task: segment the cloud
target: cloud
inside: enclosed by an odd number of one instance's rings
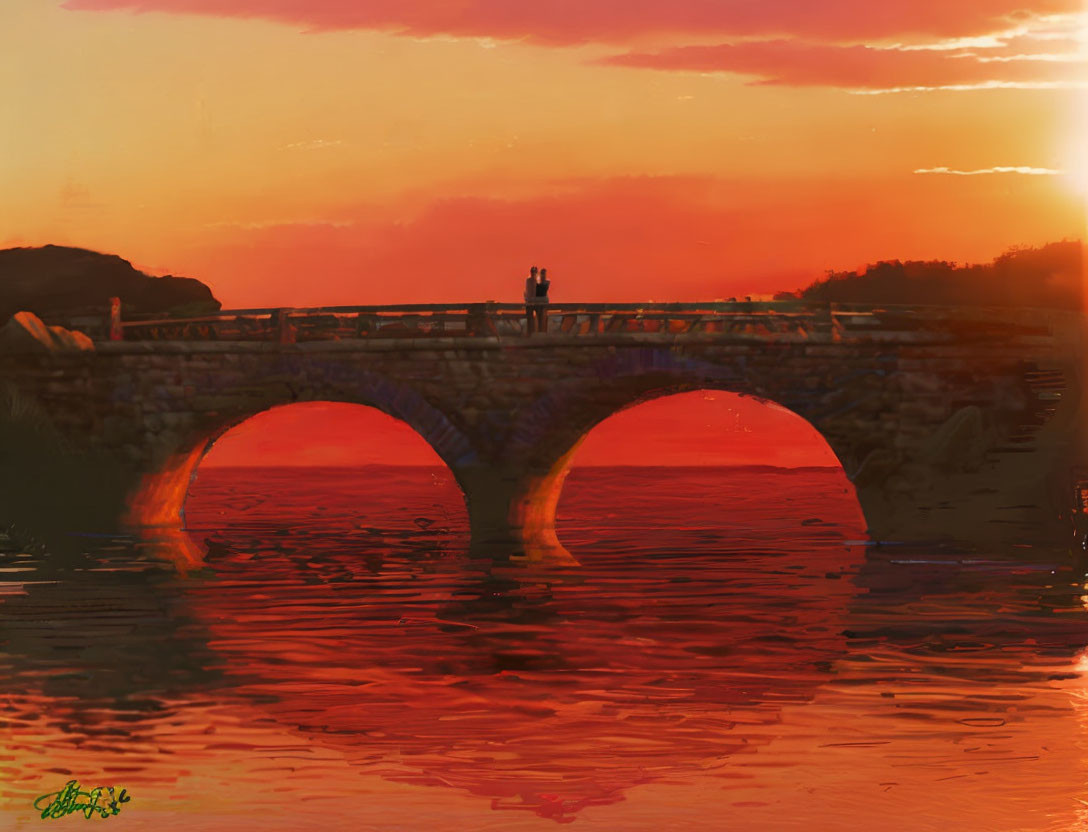
[[[1054,169],[1024,166],[997,166],[988,168],[969,170],[959,170],[943,167],[923,168],[913,170],[914,174],[941,174],[961,176],[970,176],[994,174],[1017,174],[1037,176],[1050,176],[1063,175],[1064,171]]]
[[[459,0],[190,0],[69,0],[61,5],[70,10],[156,12],[270,20],[308,29],[371,29],[415,36],[445,35],[520,40],[556,45],[596,42],[624,43],[665,35],[691,35],[701,37],[795,36],[814,40],[853,41],[907,37],[949,38],[978,36],[1009,28],[1029,18],[1081,12],[1081,0],[821,0],[641,0],[633,3],[628,0]]]
[[[1088,80],[1078,79],[1049,82],[1042,81],[1028,82],[993,81],[965,84],[944,84],[879,88],[870,90],[852,89],[850,93],[862,95],[876,95],[918,92],[945,91],[973,91],[1002,89],[1009,90],[1069,90],[1088,89]]]
[[[314,219],[272,219],[266,220],[243,221],[239,220],[226,220],[207,223],[203,227],[211,229],[237,229],[249,231],[286,227],[319,227],[340,228],[351,227],[356,223],[352,220]]]
[[[284,145],[279,149],[286,150],[321,150],[344,145],[344,140],[338,140],[314,139],[312,140],[295,142]]]
[[[170,255],[169,271],[205,278],[225,304],[233,307],[516,300],[525,270],[532,264],[549,266],[555,302],[694,300],[772,292],[802,285],[829,267],[850,267],[888,257],[917,258],[988,259],[1011,243],[1040,243],[1081,229],[1084,205],[1078,200],[1059,202],[1065,191],[1049,176],[1012,176],[995,194],[993,177],[915,176],[905,173],[889,181],[725,179],[710,177],[632,177],[551,183],[546,192],[504,199],[481,196],[446,196],[404,205],[378,202],[339,208],[333,220],[243,221],[196,229],[186,247]]]
[[[827,86],[866,91],[986,88],[991,85],[1044,88],[1079,84],[1088,72],[1088,62],[1082,57],[1067,56],[1066,60],[1054,60],[1049,57],[980,55],[974,52],[832,44],[780,39],[697,46],[681,46],[654,52],[631,52],[600,59],[608,65],[665,70],[736,73],[753,77],[760,85]],[[1004,57],[1010,60],[987,60],[994,57]]]

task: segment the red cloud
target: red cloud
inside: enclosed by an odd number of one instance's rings
[[[904,87],[931,87],[996,83],[1027,84],[1050,84],[1079,81],[1085,77],[1088,64],[1084,61],[1060,61],[1039,59],[979,60],[990,56],[1007,57],[1008,50],[982,50],[977,54],[963,51],[884,49],[860,45],[844,46],[783,40],[774,40],[703,46],[684,46],[651,53],[629,53],[602,59],[605,64],[656,69],[713,72],[731,72],[754,76],[766,84],[801,86],[833,86],[860,89],[882,89]]]
[[[1071,196],[1066,207],[1054,177],[1023,177],[997,182],[994,177],[918,176],[904,170],[903,177],[881,183],[867,179],[824,181],[719,180],[708,178],[652,177],[574,182],[565,193],[512,200],[472,197],[440,198],[412,216],[394,206],[368,206],[338,217],[336,223],[282,223],[265,227],[225,226],[206,230],[187,252],[157,252],[155,261],[171,272],[203,278],[227,307],[333,305],[424,302],[517,301],[529,265],[548,266],[555,302],[702,300],[796,288],[831,267],[852,267],[887,257],[987,260],[1012,243],[1041,243],[1081,229],[1084,205]]]
[[[528,40],[547,44],[572,44],[592,41],[619,42],[667,33],[705,36],[792,35],[822,40],[878,39],[911,35],[950,37],[978,34],[1005,28],[1011,19],[1032,15],[1080,12],[1081,0],[812,0],[535,0],[362,0],[67,0],[63,6],[75,10],[118,10],[196,14],[224,17],[257,18],[317,29],[375,29],[419,36],[442,34]]]

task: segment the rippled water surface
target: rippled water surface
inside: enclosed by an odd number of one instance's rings
[[[81,553],[26,550],[8,540],[0,557],[0,829],[40,828],[32,800],[77,777],[83,785],[123,785],[134,798],[110,823],[127,829],[442,830],[552,829],[558,823],[605,830],[723,829],[1068,830],[1088,828],[1088,686],[1080,666],[1088,637],[1083,570],[1065,552],[1021,545],[993,551],[870,544],[848,483],[839,470],[583,469],[571,474],[560,508],[560,535],[576,564],[501,566],[471,557],[460,494],[445,471],[425,469],[210,469],[201,471],[186,509],[190,535],[206,552],[203,565],[182,570],[151,559],[148,545],[127,539],[83,538]],[[78,815],[49,822],[82,825]]]

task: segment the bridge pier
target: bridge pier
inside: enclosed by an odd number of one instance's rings
[[[550,466],[528,464],[491,466],[485,465],[454,467],[453,473],[465,496],[474,553],[486,556],[552,563],[576,563],[574,559],[558,539],[555,524],[557,506],[574,449]]]
[[[209,442],[202,440],[188,449],[170,454],[150,471],[134,474],[125,497],[124,506],[119,522],[122,528],[142,530],[153,529],[180,529],[183,525],[183,507],[193,477]]]

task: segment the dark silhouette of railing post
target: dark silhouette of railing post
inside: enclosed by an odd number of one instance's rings
[[[813,332],[822,338],[833,341],[834,332],[833,303],[822,304],[813,316],[812,323]]]
[[[466,333],[471,336],[493,336],[498,334],[494,318],[494,302],[469,304],[466,309]]]
[[[290,322],[289,317],[290,308],[282,308],[273,310],[270,314],[270,321],[276,342],[282,344],[295,343],[295,331]]]
[[[121,314],[121,301],[119,297],[110,297],[106,322],[107,338],[111,341],[119,341],[123,340],[123,330]]]

